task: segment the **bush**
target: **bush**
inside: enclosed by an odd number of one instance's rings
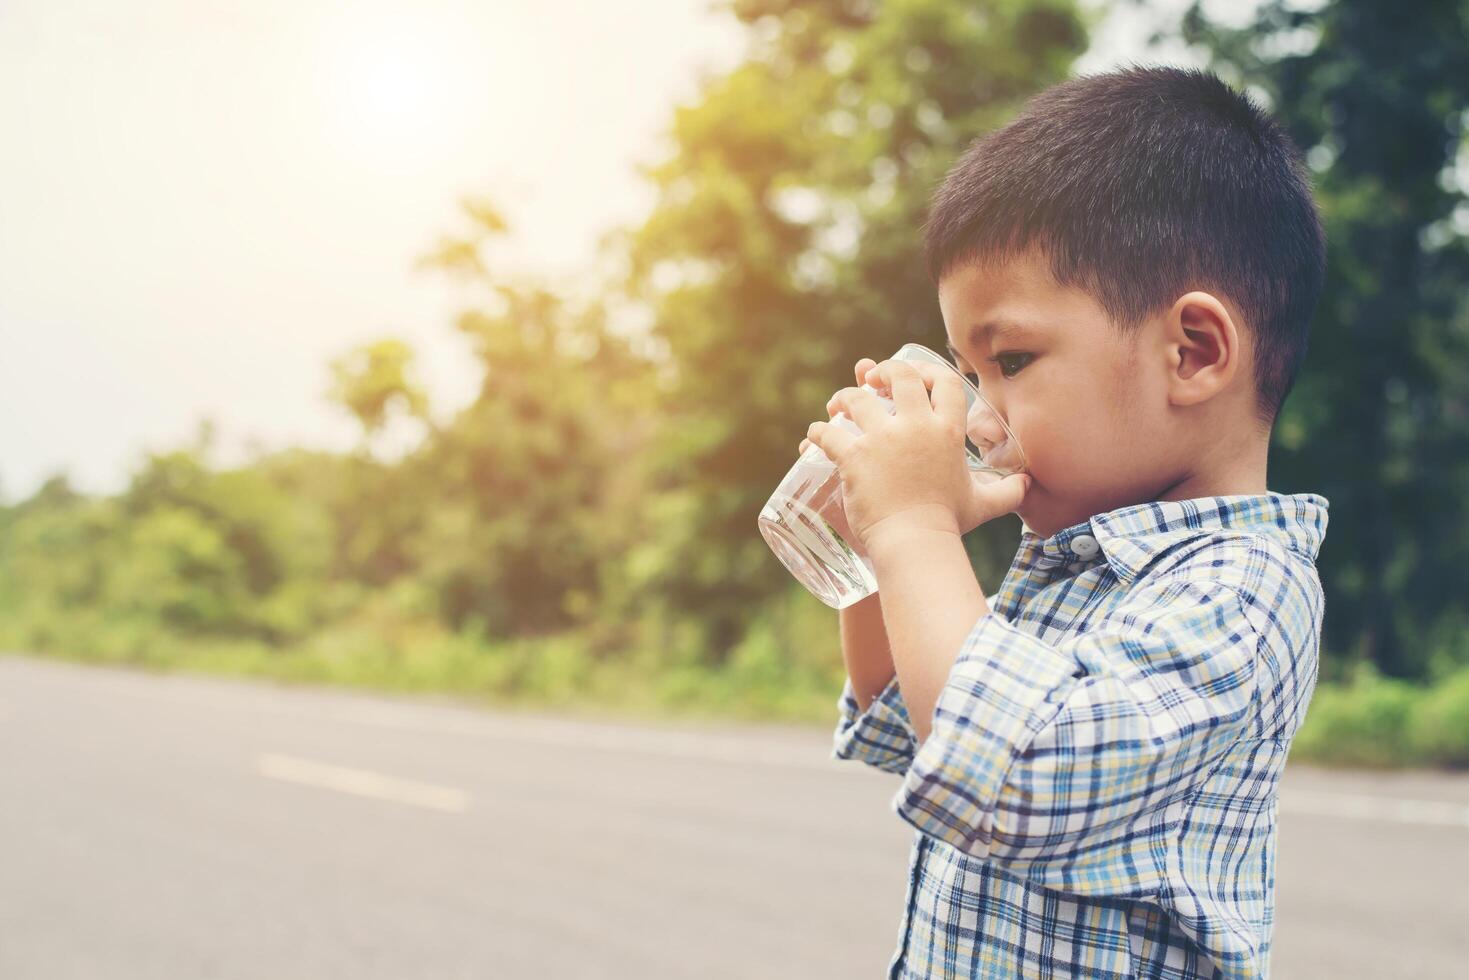
[[[1381,676],[1369,667],[1358,666],[1349,683],[1317,687],[1305,723],[1292,746],[1292,757],[1328,764],[1372,766],[1432,765],[1459,767],[1469,766],[1469,666],[1447,675],[1437,684],[1425,687]]]
[[[1385,766],[1403,765],[1412,760],[1412,750],[1406,739],[1407,722],[1421,699],[1420,689],[1404,681],[1382,677],[1370,671],[1361,671],[1351,685],[1317,687],[1309,706],[1306,719],[1292,746],[1292,755],[1301,758],[1344,765]]]
[[[1407,744],[1415,761],[1447,766],[1469,767],[1469,668],[1463,668],[1423,694],[1421,702],[1412,713],[1407,730]]]

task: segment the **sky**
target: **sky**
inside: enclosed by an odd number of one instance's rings
[[[441,416],[472,397],[479,372],[450,322],[463,301],[450,282],[412,266],[440,237],[461,227],[460,197],[482,194],[507,211],[513,235],[496,256],[500,267],[572,282],[590,266],[601,232],[638,221],[654,200],[633,165],[658,159],[675,105],[695,100],[701,76],[737,65],[744,50],[743,27],[705,0],[413,0],[243,0],[229,3],[200,0],[0,0],[0,377],[0,499],[19,500],[58,471],[89,493],[120,490],[148,453],[185,445],[205,417],[215,425],[220,463],[289,444],[345,449],[358,438],[355,423],[327,399],[330,361],[360,343],[396,335],[417,349],[422,376]],[[1129,59],[1192,63],[1183,49],[1144,50],[1146,14],[1122,3],[1104,24],[1078,71],[1100,70]]]

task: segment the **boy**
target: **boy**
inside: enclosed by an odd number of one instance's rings
[[[962,462],[966,404],[957,378],[910,362],[857,362],[857,379],[893,393],[894,415],[864,388],[842,388],[828,407],[856,420],[860,436],[817,421],[807,435],[839,466],[847,523],[872,562],[881,592],[840,612],[846,680],[833,754],[903,775],[892,806],[916,830],[900,936],[888,977],[1265,977],[1273,923],[1277,782],[1314,687],[1324,598],[1314,564],[1327,524],[1327,499],[1312,493],[1281,495],[1265,488],[1270,426],[1300,367],[1324,274],[1324,237],[1298,151],[1275,121],[1208,72],[1139,67],[1067,81],[1038,95],[1011,124],[974,142],[943,181],[925,227],[925,254],[953,355],[1010,425],[1028,459],[1028,473],[977,485]],[[1024,520],[1019,551],[996,595],[983,595],[959,536],[1012,510]]]

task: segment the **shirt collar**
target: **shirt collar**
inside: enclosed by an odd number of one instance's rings
[[[1328,524],[1328,499],[1315,493],[1283,494],[1268,491],[1263,494],[1203,497],[1174,501],[1158,501],[1121,507],[1092,517],[1044,539],[1023,525],[1021,547],[1038,564],[1073,562],[1088,551],[1085,541],[1079,549],[1072,546],[1078,536],[1091,536],[1102,555],[1122,582],[1132,582],[1155,557],[1189,538],[1217,529],[1263,534],[1315,561]]]

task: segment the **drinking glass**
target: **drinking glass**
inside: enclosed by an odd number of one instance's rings
[[[872,565],[846,522],[839,474],[835,465],[814,443],[802,453],[763,507],[758,518],[759,531],[779,560],[813,595],[832,608],[843,609],[878,591]],[[945,367],[963,382],[967,406],[965,453],[968,470],[984,482],[994,482],[1027,468],[1023,450],[1003,418],[962,373],[948,359],[919,344],[908,343],[893,355],[893,360],[927,362]],[[842,411],[831,417],[831,424],[858,435],[862,429]],[[866,383],[861,386],[877,395],[891,415],[896,409],[891,399]]]

